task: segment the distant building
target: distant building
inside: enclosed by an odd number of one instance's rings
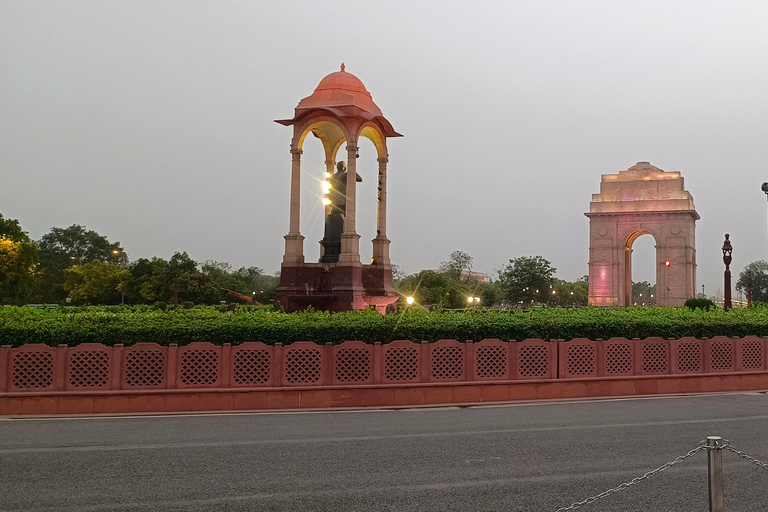
[[[489,277],[485,273],[481,272],[466,271],[462,271],[460,275],[460,279],[466,282],[470,280],[483,283],[489,281]],[[437,270],[433,270],[433,272],[438,273],[444,273],[448,270],[438,269]]]

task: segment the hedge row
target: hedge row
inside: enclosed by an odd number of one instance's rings
[[[213,307],[162,311],[147,307],[101,307],[48,310],[9,307],[0,309],[0,345],[19,346],[30,343],[79,345],[88,342],[131,345],[140,342],[154,342],[164,345],[175,343],[182,345],[195,341],[207,341],[216,344],[258,341],[268,344],[306,341],[339,343],[345,340],[359,340],[370,343],[402,339],[434,341],[438,339],[477,340],[492,338],[523,340],[527,338],[566,339],[581,337],[592,339],[617,337],[644,338],[655,336],[666,338],[760,335],[768,337],[768,308],[738,309],[726,313],[721,310],[708,311],[667,308],[606,308],[544,309],[528,311],[468,311],[432,312],[420,311],[383,315],[370,311],[342,313],[308,312],[289,314],[244,306],[231,313],[223,313]]]

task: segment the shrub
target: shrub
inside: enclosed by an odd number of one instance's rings
[[[161,311],[166,311],[168,307],[167,303],[160,301],[158,301],[154,303],[154,308]]]
[[[692,310],[699,309],[706,311],[710,311],[710,309],[716,309],[716,306],[714,302],[708,299],[702,298],[691,298],[685,301],[684,307],[688,308]]]

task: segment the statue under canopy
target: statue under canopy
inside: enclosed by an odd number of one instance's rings
[[[336,167],[336,171],[329,180],[331,185],[329,197],[330,201],[329,211],[325,218],[324,237],[322,241],[323,253],[320,261],[323,263],[333,263],[338,262],[341,249],[341,236],[344,226],[344,217],[346,214],[346,200],[347,170],[346,163],[342,161],[337,163]],[[356,182],[362,182],[362,178],[356,174]]]

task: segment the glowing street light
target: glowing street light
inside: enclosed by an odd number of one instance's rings
[[[406,302],[408,305],[412,305],[413,304],[415,300],[414,297],[410,296],[409,296],[407,297],[406,298]]]

